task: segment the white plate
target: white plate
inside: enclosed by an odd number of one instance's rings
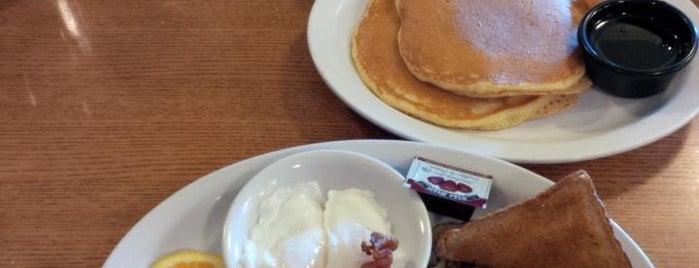
[[[264,167],[282,158],[298,152],[321,149],[337,149],[362,153],[378,159],[393,167],[402,174],[406,173],[413,157],[419,155],[449,164],[467,167],[477,172],[494,175],[494,183],[488,210],[496,209],[531,197],[551,186],[552,182],[538,175],[515,165],[495,159],[477,155],[439,145],[402,141],[367,140],[322,143],[295,147],[258,156],[233,164],[202,177],[174,194],[143,217],[122,239],[112,252],[104,264],[105,268],[146,267],[158,257],[166,253],[185,248],[221,252],[223,226],[227,212],[233,200],[238,192],[248,180]],[[654,267],[640,248],[619,226],[613,223],[615,234],[631,261],[634,267]],[[482,215],[485,211],[478,211],[477,215]]]
[[[401,186],[403,181],[403,175],[381,161],[363,154],[340,150],[313,150],[292,155],[270,164],[253,177],[237,195],[227,215],[223,235],[223,256],[230,268],[237,267],[230,264],[243,263],[243,252],[249,243],[248,234],[258,218],[257,210],[262,199],[266,198],[272,191],[282,188],[290,188],[300,183],[309,182],[317,182],[324,201],[329,190],[341,190],[351,188],[357,188],[372,191],[378,203],[386,210],[391,226],[391,234],[399,239],[405,261],[406,267],[415,267],[426,266],[429,260],[432,240],[431,224],[427,209],[416,192]]]
[[[350,39],[369,0],[317,0],[312,8],[307,29],[309,48],[317,69],[325,81],[338,97],[363,117],[391,132],[408,139],[449,145],[519,163],[552,163],[573,162],[602,157],[624,152],[646,145],[674,132],[692,119],[699,110],[699,60],[695,60],[678,75],[667,94],[639,100],[615,98],[595,90],[590,90],[583,94],[575,107],[558,115],[528,122],[519,126],[492,132],[458,130],[436,126],[411,117],[383,103],[364,85],[354,68],[350,53]],[[690,0],[668,0],[685,13],[699,26],[699,11]]]

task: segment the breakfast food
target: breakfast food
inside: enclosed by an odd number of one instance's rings
[[[372,258],[372,260],[362,264],[361,268],[390,268],[393,263],[393,259],[394,251],[396,251],[398,246],[398,242],[395,238],[375,232],[370,235],[370,240],[362,242],[361,248],[364,253]]]
[[[362,251],[360,246],[369,238],[377,235],[373,233],[386,234],[391,234],[391,227],[386,210],[379,205],[370,191],[352,188],[344,190],[336,191],[332,190],[328,192],[328,198],[325,207],[325,223],[328,239],[328,255],[326,267],[339,268],[356,268],[365,263],[374,261],[371,256]],[[400,251],[396,250],[393,254],[396,260],[402,259]]]
[[[604,208],[597,196],[592,181],[586,173],[579,172],[565,178],[534,198],[471,221],[458,228],[452,228],[442,232],[438,237],[435,251],[440,258],[451,261],[467,262],[478,266],[495,267],[630,267],[630,262],[615,237]]]
[[[249,238],[240,264],[244,267],[328,267],[337,268],[384,267],[402,267],[405,257],[401,250],[397,248],[398,243],[397,239],[391,238],[396,247],[391,247],[389,243],[384,243],[381,237],[391,237],[391,225],[386,210],[379,205],[371,191],[353,188],[329,191],[325,203],[317,182],[305,182],[286,188],[277,189],[264,197],[258,208],[258,220],[250,231]],[[367,241],[374,243],[383,242],[374,247],[366,246]],[[378,249],[374,253],[370,248]],[[381,266],[387,264],[391,266]]]
[[[162,256],[149,267],[154,268],[223,268],[225,267],[223,259],[217,254],[210,253],[197,250],[181,250]]]
[[[258,208],[258,218],[257,222],[250,231],[249,240],[242,259],[245,260],[244,267],[324,267],[326,255],[326,236],[324,228],[324,213],[321,205],[322,197],[318,183],[302,183],[289,188],[279,188],[262,200]]]
[[[397,37],[400,54],[410,72],[419,79],[456,93],[476,97],[491,97],[529,95],[570,94],[579,93],[588,87],[580,86],[589,83],[584,75],[585,69],[578,50],[575,35],[580,17],[587,9],[587,4],[581,0],[534,0],[530,1],[510,0],[481,1],[477,0],[396,0],[400,21],[400,29]]]
[[[398,110],[428,122],[448,127],[487,130],[500,129],[518,124],[527,120],[556,113],[575,104],[578,95],[519,96],[495,98],[474,98],[456,94],[415,78],[406,67],[400,55],[396,38],[401,23],[393,0],[372,0],[352,39],[352,54],[356,68],[361,78],[377,97]],[[576,82],[574,91],[578,92],[590,86],[589,82],[585,79]]]

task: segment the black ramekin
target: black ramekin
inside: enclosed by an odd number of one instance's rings
[[[697,35],[696,30],[690,19],[678,9],[663,1],[657,0],[609,0],[598,5],[589,11],[583,18],[578,29],[578,40],[586,67],[587,74],[597,87],[613,95],[629,98],[641,98],[651,96],[662,92],[667,89],[670,83],[677,73],[691,61],[697,49]],[[591,35],[598,29],[601,22],[628,18],[634,20],[642,19],[646,25],[654,24],[672,32],[673,39],[678,45],[679,53],[677,59],[670,64],[651,69],[636,69],[632,67],[620,65],[607,58],[598,51],[591,39]],[[645,55],[636,55],[640,58]]]

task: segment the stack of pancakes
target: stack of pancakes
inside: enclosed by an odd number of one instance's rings
[[[556,113],[574,105],[580,92],[588,88],[591,84],[584,74],[584,67],[579,55],[575,36],[578,20],[590,6],[584,0],[371,0],[352,40],[352,54],[356,69],[367,86],[384,102],[414,117],[446,127],[487,130],[502,129],[532,119]]]

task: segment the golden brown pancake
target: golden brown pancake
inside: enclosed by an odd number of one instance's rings
[[[443,231],[438,239],[436,250],[439,257],[449,260],[472,263],[478,266],[493,267],[606,267],[620,268],[632,266],[615,237],[605,210],[597,196],[592,181],[585,172],[578,172],[567,177],[534,198],[519,204],[505,208],[479,219],[473,220],[459,228]]]
[[[498,129],[518,124],[526,120],[552,114],[574,105],[577,95],[526,96],[495,98],[473,98],[452,93],[416,79],[406,68],[399,55],[396,37],[399,27],[399,20],[393,0],[375,0],[370,3],[352,41],[352,54],[356,68],[362,79],[378,97],[391,106],[417,118],[443,126],[459,128],[491,130]],[[589,84],[581,84],[582,88]]]
[[[402,21],[398,38],[401,55],[411,73],[419,79],[457,93],[474,97],[488,97],[579,93],[583,88],[573,86],[584,78],[584,66],[578,52],[576,37],[577,23],[588,7],[587,0],[492,0],[395,0]]]

